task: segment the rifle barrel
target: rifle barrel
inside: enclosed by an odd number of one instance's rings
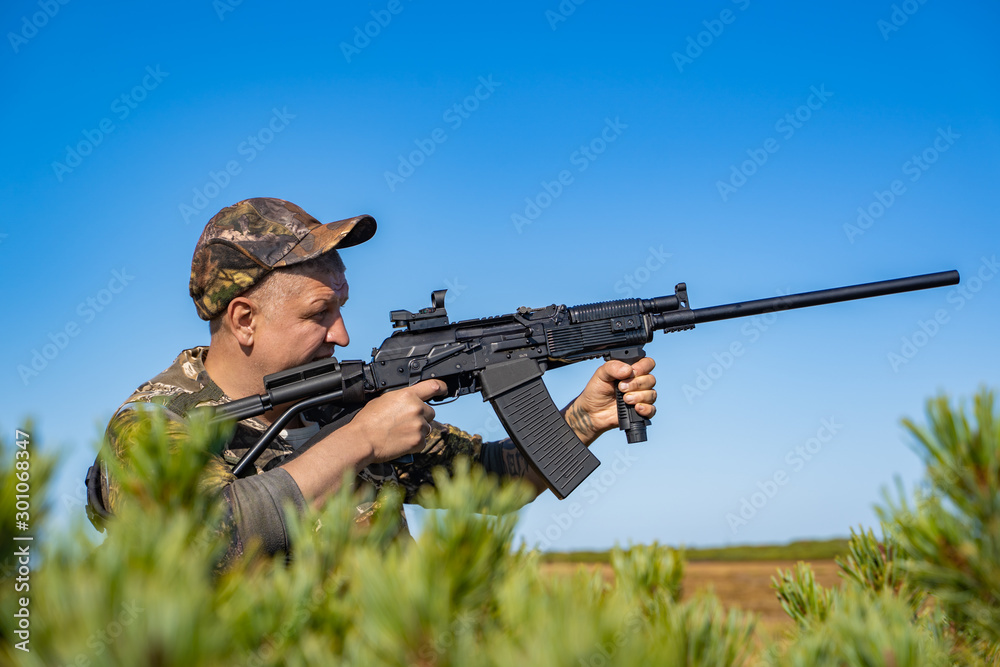
[[[695,324],[756,315],[766,313],[906,292],[958,284],[959,280],[958,270],[947,271],[816,291],[695,309],[685,313],[683,311],[656,316],[656,329],[685,324]]]

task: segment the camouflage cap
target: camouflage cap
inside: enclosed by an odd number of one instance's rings
[[[222,210],[208,222],[195,248],[189,288],[200,318],[210,320],[225,310],[231,300],[257,283],[274,268],[292,265],[315,258],[333,249],[357,245],[371,238],[376,230],[376,220],[367,214],[331,223],[321,223],[295,204],[276,198],[254,198],[239,202]]]

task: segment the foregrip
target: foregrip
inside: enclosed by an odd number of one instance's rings
[[[623,392],[618,389],[616,384],[615,390],[619,428],[626,432],[627,441],[629,444],[647,441],[646,427],[650,422],[638,414],[633,406],[625,403]],[[624,350],[615,350],[604,356],[608,360],[619,360],[631,364],[640,359],[646,357],[643,348],[631,348]]]
[[[542,373],[535,360],[521,359],[486,368],[482,375],[483,397],[491,402],[503,426],[522,455],[542,477],[558,498],[564,499],[592,472],[600,465],[599,461],[579,439],[554,404],[541,378]]]
[[[626,431],[626,440],[630,444],[647,441],[646,429],[647,420],[638,415],[634,407],[624,402],[624,394],[620,390],[616,389],[616,394],[617,412],[619,423],[619,429]]]

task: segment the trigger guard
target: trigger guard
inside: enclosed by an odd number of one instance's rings
[[[448,404],[458,400],[459,396],[455,396],[442,399],[433,398],[427,401],[428,405],[435,406]]]

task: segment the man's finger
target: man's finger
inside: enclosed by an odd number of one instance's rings
[[[649,374],[655,367],[655,360],[650,357],[645,357],[632,364],[632,368],[634,369],[636,376],[645,375]]]
[[[607,382],[613,382],[630,378],[633,374],[632,366],[624,362],[614,360],[605,363],[597,369],[596,377],[601,380]]]
[[[656,386],[656,380],[655,376],[649,375],[642,375],[632,379],[619,383],[619,389],[624,392],[651,389]]]
[[[443,394],[446,390],[446,384],[437,380],[426,380],[413,385],[411,388],[422,401],[426,401],[436,396]]]
[[[624,401],[629,404],[636,405],[641,403],[652,404],[655,402],[657,395],[655,390],[650,389],[645,391],[635,391],[624,394]]]
[[[631,364],[615,360],[604,363],[598,370],[599,378],[606,381],[622,380],[626,380],[634,376],[648,375],[652,371],[655,366],[655,360],[649,357],[645,357]]]
[[[656,406],[647,403],[643,403],[635,406],[638,413],[645,418],[651,418],[655,415],[656,411]]]

